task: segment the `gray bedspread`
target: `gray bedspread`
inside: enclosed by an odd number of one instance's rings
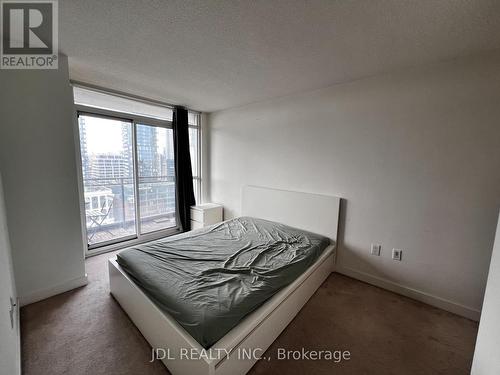
[[[248,314],[257,308],[281,289],[292,282],[312,264],[329,244],[329,240],[325,237],[289,227],[278,223],[247,217],[240,217],[209,227],[151,242],[126,249],[117,255],[117,260],[120,265],[159,307],[174,318],[205,348],[209,348],[235,326]]]

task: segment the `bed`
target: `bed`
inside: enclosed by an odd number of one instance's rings
[[[333,270],[340,200],[336,197],[279,190],[246,185],[242,190],[242,213],[244,217],[182,235],[179,239],[160,241],[139,249],[124,251],[123,257],[109,260],[110,291],[153,348],[161,349],[164,363],[173,374],[245,374],[279,335]],[[256,227],[258,231],[249,233],[258,240],[267,235],[291,237],[284,240],[301,250],[293,241],[307,236],[310,246],[293,259],[293,267],[286,267],[285,278],[281,273],[277,284],[268,281],[277,279],[273,268],[271,279],[265,279],[266,288],[254,296],[251,303],[239,304],[239,298],[226,300],[234,309],[221,309],[234,312],[230,318],[217,314],[204,314],[201,320],[198,305],[170,305],[177,297],[181,303],[189,293],[197,296],[196,289],[201,285],[189,273],[189,264],[209,254],[203,249],[203,241],[195,243],[196,237],[207,238],[212,243],[224,232],[233,231],[240,227],[245,228]],[[158,256],[165,253],[164,249],[174,249],[176,241],[191,248],[198,246],[200,251],[197,256],[183,258],[183,253],[169,250],[169,261],[174,257],[183,261],[177,264],[180,279],[175,282],[168,280],[170,292],[160,293],[165,282],[155,276],[157,265],[145,264],[144,259]],[[224,289],[229,284],[233,291],[235,283],[226,283],[229,278],[221,277],[218,267],[212,267],[206,274],[210,282],[224,280]],[[238,272],[236,278],[240,284],[248,259],[244,257],[229,268],[229,272]],[[252,247],[255,243],[244,237],[252,246],[241,246],[239,234],[228,239],[236,245],[236,249]],[[220,286],[208,297],[216,299]],[[172,269],[175,264],[166,262],[165,269]],[[200,320],[204,321],[205,329],[199,330]],[[280,255],[278,251],[269,255],[274,259]],[[208,295],[204,293],[202,303],[206,304]],[[209,257],[210,262],[218,259],[215,255]],[[288,227],[297,228],[297,236]],[[145,276],[139,279],[140,272],[146,272]],[[277,262],[280,269],[285,264]],[[190,282],[195,287],[189,288]],[[228,241],[227,236],[221,238]],[[186,283],[178,282],[185,279]],[[218,327],[212,330],[206,328]]]

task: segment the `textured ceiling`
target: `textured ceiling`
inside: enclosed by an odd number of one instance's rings
[[[428,63],[500,48],[500,0],[399,0],[317,1],[283,0],[213,1],[63,0],[59,2],[61,51],[70,57],[70,78],[206,111],[219,110],[269,98],[322,87],[409,66]]]

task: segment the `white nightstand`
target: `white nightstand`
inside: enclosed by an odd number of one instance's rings
[[[212,203],[208,203],[206,204],[202,204],[191,207],[191,230],[196,229],[220,222],[223,220],[223,206],[218,204]]]

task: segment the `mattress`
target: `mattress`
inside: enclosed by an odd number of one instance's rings
[[[170,315],[202,346],[208,349],[250,313],[283,288],[291,283],[315,262],[330,242],[326,237],[265,220],[248,217],[240,217],[208,227],[125,249],[117,255],[117,262],[158,307]]]

